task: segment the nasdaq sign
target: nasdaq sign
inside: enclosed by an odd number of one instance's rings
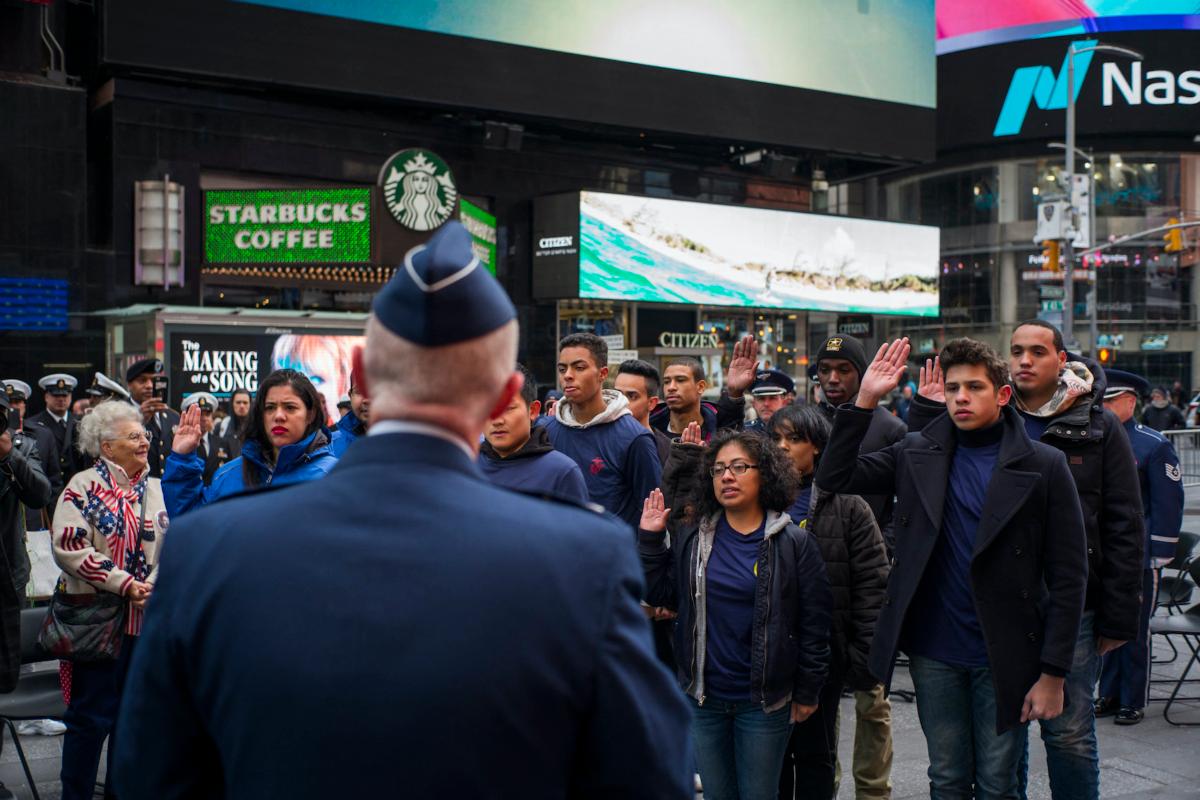
[[[1030,66],[1018,68],[1014,73],[993,133],[996,137],[1013,135],[1020,132],[1031,104],[1036,104],[1038,108],[1045,110],[1065,109],[1067,105],[1068,61],[1070,57],[1069,53],[1064,58],[1057,76],[1048,66]],[[1089,51],[1075,55],[1074,84],[1071,88],[1072,100],[1077,99],[1095,51]],[[1094,40],[1087,40],[1076,43],[1079,49],[1090,48],[1098,43]]]

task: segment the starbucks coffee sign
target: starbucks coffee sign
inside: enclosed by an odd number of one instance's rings
[[[409,149],[395,154],[383,165],[379,178],[385,205],[394,218],[403,226],[414,231],[425,232],[434,230],[453,217],[458,198],[458,191],[448,165],[433,152],[421,149]]]

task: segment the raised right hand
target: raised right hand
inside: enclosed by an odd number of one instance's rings
[[[172,444],[172,451],[181,455],[189,455],[196,450],[203,435],[200,423],[200,408],[198,404],[190,407],[182,414],[179,424],[174,433]]]
[[[933,359],[926,359],[925,364],[919,371],[918,395],[936,403],[945,403],[945,377],[940,365],[940,356]]]
[[[733,399],[739,399],[754,381],[758,370],[757,351],[758,345],[756,339],[752,335],[747,335],[734,345],[733,354],[725,372],[724,382],[729,395]]]
[[[680,443],[704,447],[705,443],[701,427],[698,423],[693,421],[688,424],[680,437]]]
[[[855,402],[858,407],[865,409],[872,409],[876,407],[880,399],[896,388],[906,366],[907,359],[911,349],[908,338],[904,337],[882,345],[861,379],[859,393]]]
[[[670,508],[665,508],[665,502],[663,494],[660,489],[655,488],[644,502],[643,511],[639,524],[639,529],[651,532],[663,532],[666,528],[666,521],[670,512]]]

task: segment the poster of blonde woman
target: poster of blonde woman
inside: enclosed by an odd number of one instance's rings
[[[337,403],[342,396],[348,393],[351,380],[352,356],[355,348],[364,345],[364,336],[346,335],[285,334],[280,336],[274,345],[271,361],[272,369],[293,369],[303,373],[310,378],[324,400],[326,417],[331,425],[336,421]]]

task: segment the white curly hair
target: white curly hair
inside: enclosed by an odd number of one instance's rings
[[[126,401],[119,399],[109,399],[97,405],[77,424],[77,445],[80,452],[94,459],[100,456],[101,442],[113,439],[117,425],[126,422],[142,423],[143,418],[139,409]]]

